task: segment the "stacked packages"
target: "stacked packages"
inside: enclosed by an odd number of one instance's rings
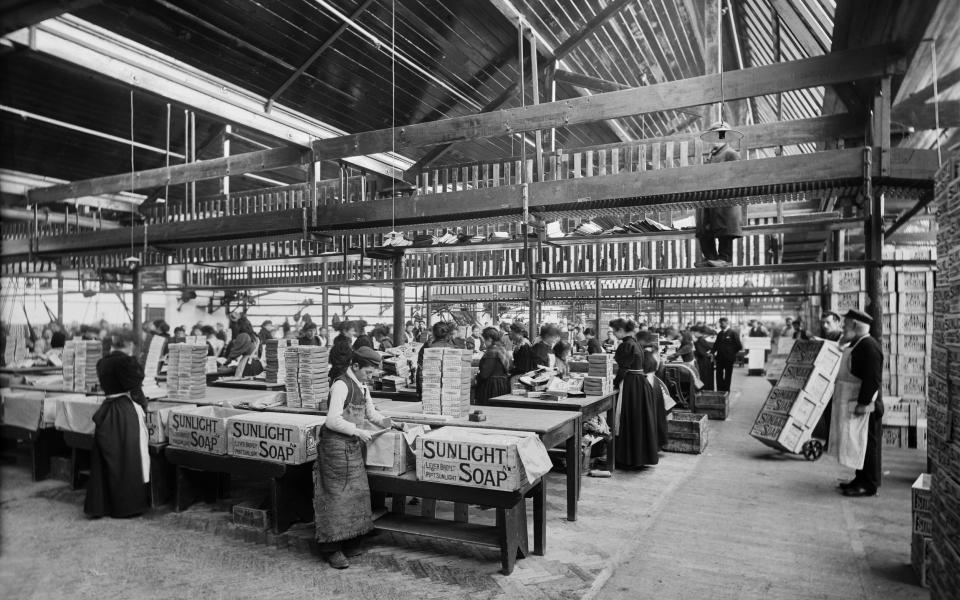
[[[285,384],[287,372],[286,359],[287,349],[291,346],[295,346],[299,344],[298,340],[291,339],[271,340],[266,341],[265,352],[265,379],[267,383],[274,383]]]
[[[299,407],[317,410],[327,410],[329,395],[329,349],[321,346],[301,346],[293,345],[285,348],[286,396],[286,406]]]
[[[470,409],[470,401],[472,370],[471,364],[472,354],[471,350],[452,348],[428,348],[424,350],[423,368],[423,386],[422,397],[424,414],[434,414],[447,415],[455,418],[466,416]]]
[[[82,392],[94,391],[98,384],[98,378],[96,370],[96,365],[104,353],[101,341],[77,340],[66,341],[62,356],[62,369],[65,388],[75,391]]]
[[[751,435],[765,444],[779,450],[796,453],[807,442],[832,396],[836,376],[839,368],[841,353],[837,345],[826,341],[798,341],[794,344],[780,378],[769,394],[751,430]]]
[[[175,343],[168,346],[167,382],[168,390],[168,398],[173,401],[188,402],[205,398],[206,394],[206,366],[208,349],[206,344]]]
[[[930,512],[932,523],[932,544],[929,557],[929,582],[932,600],[954,599],[960,587],[960,152],[954,152],[944,163],[936,176],[935,191],[939,229],[937,236],[938,264],[937,285],[934,291],[933,362],[928,382],[927,421],[928,425],[927,438],[928,461],[931,466]]]
[[[614,369],[614,356],[610,354],[592,354],[587,357],[588,361],[588,368],[587,375],[584,379],[583,390],[586,395],[604,395],[613,391]]]

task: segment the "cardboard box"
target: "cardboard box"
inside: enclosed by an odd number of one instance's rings
[[[884,425],[882,428],[882,446],[885,448],[908,448],[909,427],[904,426],[890,426]]]
[[[319,416],[279,413],[261,412],[247,413],[232,417],[227,421],[227,453],[232,456],[286,464],[298,465],[315,460],[317,456],[317,430],[325,421],[325,417]]]
[[[915,403],[911,401],[904,401],[894,395],[893,397],[883,397],[884,409],[884,414],[882,418],[882,424],[892,426],[908,426],[915,425],[916,421],[916,414]]]
[[[932,537],[914,533],[911,536],[911,564],[921,586],[924,587],[929,587],[929,581],[931,561]]]
[[[167,427],[168,443],[173,446],[196,451],[222,455],[227,453],[227,423],[230,418],[249,413],[248,411],[211,406],[201,406],[190,408],[176,408],[170,411]]]
[[[245,501],[232,506],[233,523],[238,526],[262,531],[271,528],[270,511],[262,506],[260,502],[256,501]]]
[[[432,431],[418,438],[416,448],[416,471],[418,480],[455,485],[506,491],[517,490],[528,483],[527,463],[532,469],[530,475],[533,480],[550,470],[550,460],[543,445],[535,433],[465,428],[451,426]]]
[[[149,402],[145,414],[145,420],[149,436],[149,442],[159,444],[167,442],[167,425],[169,421],[170,412],[175,409],[180,408],[195,408],[197,404],[189,404],[165,402]]]

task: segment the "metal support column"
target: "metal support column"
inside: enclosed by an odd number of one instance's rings
[[[229,124],[224,126],[222,147],[224,159],[230,157],[231,145],[231,138],[232,128]],[[228,173],[221,179],[221,194],[228,198],[230,193],[230,177]]]
[[[882,322],[883,315],[881,301],[883,291],[882,287],[883,201],[881,194],[874,194],[871,175],[872,165],[872,147],[864,147],[864,170],[863,195],[865,218],[864,226],[866,245],[866,259],[869,263],[865,270],[866,280],[867,303],[866,312],[873,318],[874,322],[871,328],[871,335],[880,340],[883,333]]]
[[[394,257],[393,272],[394,283],[393,284],[393,330],[394,344],[398,346],[404,342],[404,328],[406,308],[405,301],[405,285],[402,279],[403,275],[403,254]]]
[[[424,298],[424,318],[425,324],[428,330],[431,326],[431,287],[428,283],[425,287]]]
[[[64,280],[62,270],[58,269],[57,274],[57,319],[60,324],[64,324]]]
[[[596,324],[595,335],[599,338],[601,329],[602,309],[602,290],[600,278],[595,279],[595,300]]]
[[[133,272],[132,287],[133,303],[132,301],[133,319],[132,328],[134,333],[135,345],[135,356],[139,355],[141,351],[143,342],[142,332],[143,318],[143,304],[142,275],[139,267],[134,267]]]

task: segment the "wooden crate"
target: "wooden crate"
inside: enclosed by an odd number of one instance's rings
[[[698,454],[702,453],[707,446],[708,440],[708,419],[706,415],[683,412],[674,412],[667,416],[668,442],[664,450],[670,452],[674,452]]]
[[[882,428],[882,446],[885,448],[908,448],[909,427],[904,426],[890,426],[884,425]]]
[[[693,405],[694,413],[706,415],[710,420],[726,420],[729,414],[729,392],[713,391],[701,391],[696,394]]]
[[[238,526],[262,531],[270,528],[271,524],[270,519],[270,510],[261,507],[261,503],[256,501],[245,501],[232,506],[233,523]]]

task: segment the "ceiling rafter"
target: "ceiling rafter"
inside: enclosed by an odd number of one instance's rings
[[[344,21],[316,50],[269,96],[265,105],[265,111],[269,113],[275,100],[301,75],[349,28],[348,21]],[[349,22],[357,19],[375,0],[364,0],[349,16]]]
[[[221,120],[263,133],[286,143],[308,148],[314,140],[342,136],[345,132],[308,115],[277,105],[269,115],[262,110],[266,99],[261,96],[108,30],[70,15],[42,22],[31,31],[23,29],[10,33],[6,39],[31,48],[38,52],[94,72],[104,77],[117,80],[127,85],[161,95],[171,101],[217,117]],[[398,179],[413,161],[394,152],[383,152],[368,156],[356,155],[344,160],[354,166]]]

